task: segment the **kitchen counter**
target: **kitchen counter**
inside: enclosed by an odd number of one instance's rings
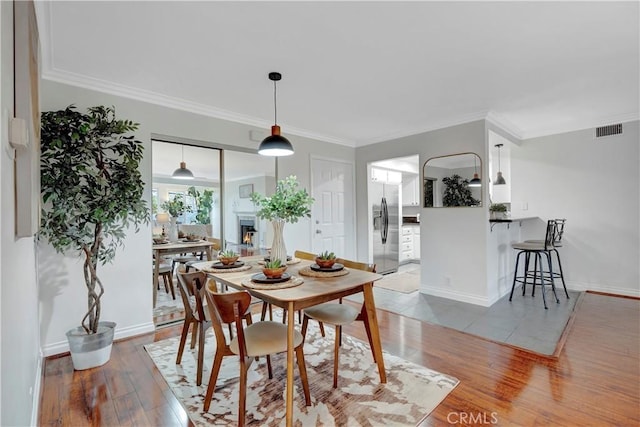
[[[420,226],[420,223],[404,222],[403,221],[402,226]]]
[[[508,228],[509,227],[511,223],[516,222],[520,223],[521,226],[522,221],[537,219],[539,217],[509,217],[511,218],[499,219],[489,219],[489,223],[491,224],[491,230],[493,230],[493,227],[497,224],[502,223],[506,223]]]

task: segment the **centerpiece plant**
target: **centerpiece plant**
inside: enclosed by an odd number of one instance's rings
[[[140,225],[149,221],[149,211],[143,198],[144,186],[139,168],[139,164],[143,157],[143,145],[130,134],[139,128],[133,121],[116,119],[114,107],[97,106],[89,108],[87,113],[80,112],[72,105],[63,110],[44,112],[41,117],[41,187],[42,207],[40,237],[46,240],[59,253],[75,253],[83,255],[84,284],[87,291],[87,310],[81,321],[82,328],[77,328],[85,335],[100,334],[104,328],[109,329],[112,340],[115,322],[100,322],[101,312],[101,298],[104,293],[104,286],[98,275],[98,266],[113,261],[118,247],[123,246],[127,228],[134,226],[136,233]],[[67,333],[74,358],[74,347],[70,337],[77,334],[73,330]]]
[[[184,195],[180,194],[176,194],[171,200],[167,200],[161,204],[161,207],[164,211],[169,213],[171,218],[171,224],[169,230],[169,240],[174,241],[178,240],[178,233],[177,218],[184,214],[186,212],[191,212],[192,210],[190,206],[186,204],[184,199]]]
[[[304,188],[298,188],[299,184],[296,176],[292,175],[277,182],[275,192],[270,196],[265,196],[255,192],[251,194],[251,201],[255,204],[258,209],[255,215],[260,218],[271,221],[274,229],[274,237],[272,245],[270,258],[272,261],[278,259],[284,266],[287,261],[287,255],[286,248],[283,236],[284,223],[295,223],[301,218],[311,216],[311,207],[314,200]]]

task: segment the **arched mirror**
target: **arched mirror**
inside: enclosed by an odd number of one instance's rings
[[[480,157],[474,153],[469,152],[431,158],[426,161],[423,167],[423,207],[427,208],[438,207],[482,207],[482,166]]]

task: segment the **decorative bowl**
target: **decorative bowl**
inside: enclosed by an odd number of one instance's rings
[[[219,260],[221,262],[225,265],[229,265],[235,263],[239,258],[239,256],[234,256],[236,257],[220,257]]]
[[[330,268],[335,264],[336,260],[336,258],[330,259],[323,259],[316,257],[315,261],[318,266],[322,268]]]
[[[280,278],[286,270],[288,266],[280,266],[282,267],[274,268],[263,268],[262,271],[264,275],[268,278],[273,279]]]

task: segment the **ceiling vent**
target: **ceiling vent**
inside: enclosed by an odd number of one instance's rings
[[[610,125],[599,127],[596,128],[596,138],[604,137],[609,136],[615,135],[622,134],[622,124],[613,124],[615,125]]]

